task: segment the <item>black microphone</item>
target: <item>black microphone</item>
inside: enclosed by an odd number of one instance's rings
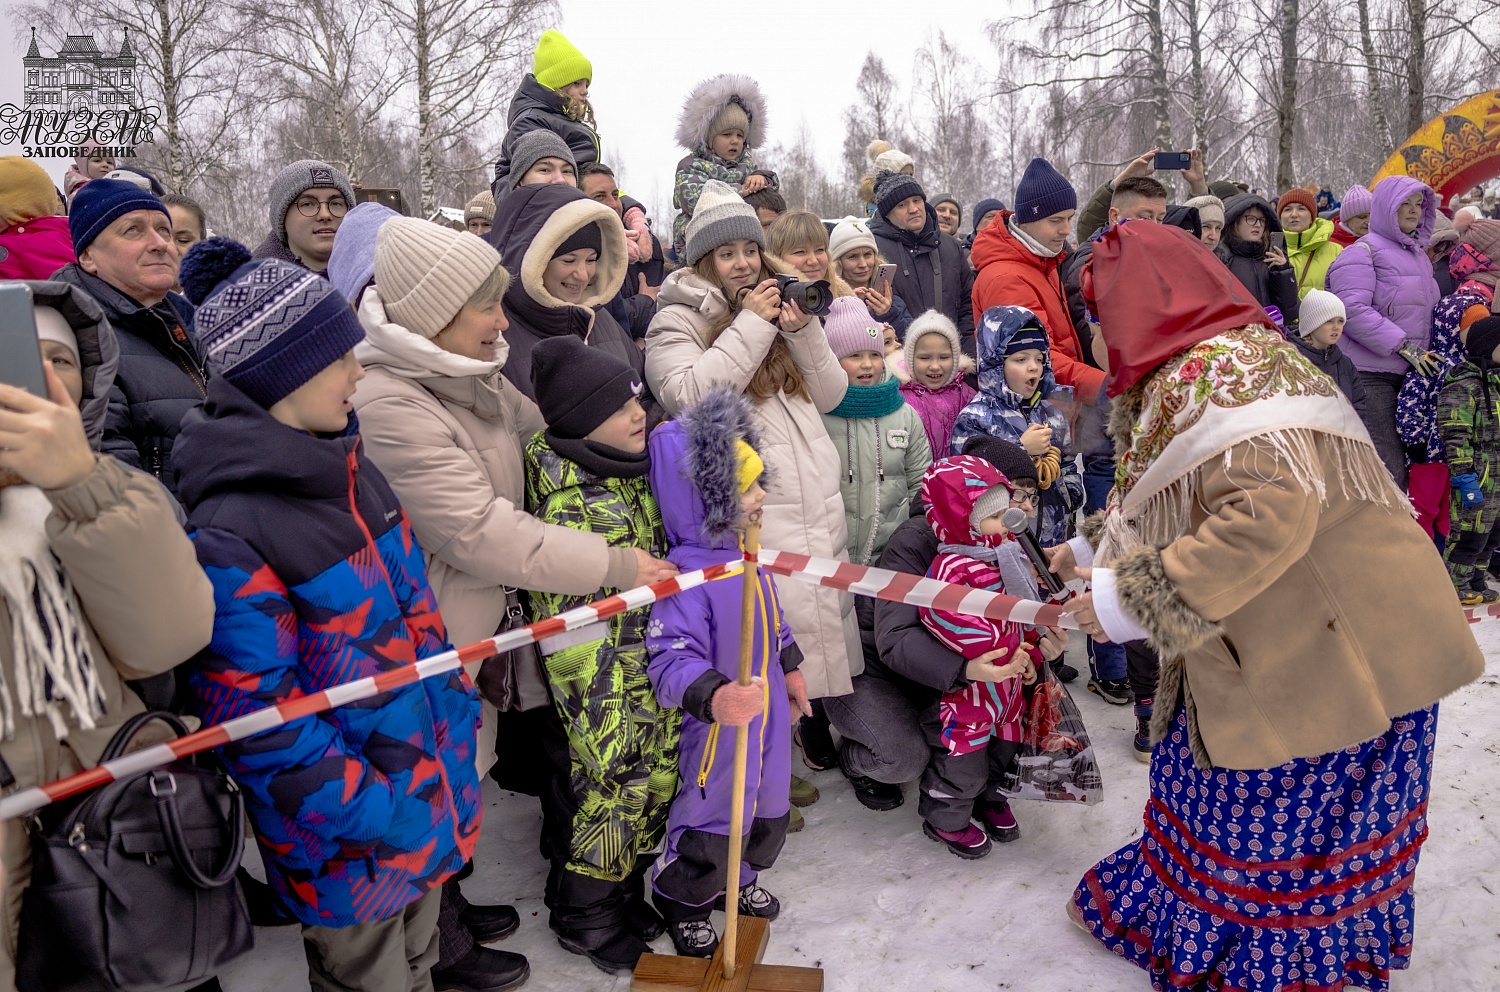
[[[1002,524],[1013,534],[1047,586],[1050,593],[1055,596],[1065,589],[1064,583],[1049,569],[1047,560],[1029,529],[1027,516],[1024,510],[1017,507],[1010,507],[1002,514]]]

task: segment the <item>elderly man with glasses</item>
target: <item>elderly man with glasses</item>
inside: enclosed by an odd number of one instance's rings
[[[271,184],[269,209],[271,232],[253,251],[254,258],[277,258],[319,273],[325,272],[336,234],[344,216],[355,201],[353,188],[345,175],[326,163],[315,160],[302,160],[292,163],[280,172]]]

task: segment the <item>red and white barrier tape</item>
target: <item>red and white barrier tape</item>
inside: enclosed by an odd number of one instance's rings
[[[1463,612],[1470,624],[1474,624],[1493,619],[1500,618],[1500,603],[1483,606],[1463,608]]]
[[[994,593],[905,573],[763,548],[758,557],[763,570],[804,582],[831,587],[861,595],[969,616],[983,616],[994,620],[1077,629],[1077,623],[1062,614],[1062,606]]]
[[[274,728],[294,720],[377,695],[552,636],[598,622],[741,571],[742,561],[733,561],[682,574],[655,584],[632,589],[460,648],[434,655],[405,667],[345,683],[200,730],[171,741],[134,751],[85,771],[0,798],[0,820],[25,816],[51,803]],[[931,606],[951,612],[1030,624],[1076,627],[1057,607],[901,573],[762,548],[758,556],[763,569],[799,580],[917,606]]]

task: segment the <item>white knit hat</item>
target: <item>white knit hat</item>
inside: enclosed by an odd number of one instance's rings
[[[1340,298],[1333,293],[1324,290],[1312,289],[1301,302],[1299,312],[1298,333],[1305,338],[1323,324],[1332,319],[1346,317],[1346,309]]]
[[[915,318],[907,328],[903,343],[903,349],[907,367],[915,377],[914,360],[917,346],[922,337],[932,333],[940,334],[949,342],[954,360],[953,370],[948,381],[942,385],[946,386],[960,374],[960,363],[962,359],[960,336],[953,321],[937,310],[929,310]]]
[[[705,255],[722,245],[735,240],[752,240],[765,250],[764,231],[754,208],[745,202],[734,188],[718,180],[709,180],[703,186],[692,218],[686,228],[685,263],[691,266]]]
[[[432,339],[451,322],[471,296],[502,263],[497,250],[477,236],[417,218],[393,217],[380,227],[375,247],[375,280],[390,320],[425,338]]]
[[[859,247],[867,247],[878,254],[877,244],[864,219],[851,216],[846,216],[835,225],[829,237],[829,258],[836,261],[848,252]]]
[[[894,148],[891,148],[875,157],[873,161],[876,171],[882,171],[900,172],[907,167],[914,167],[914,161],[911,156]]]
[[[1208,194],[1190,198],[1184,202],[1184,206],[1197,209],[1199,213],[1200,223],[1216,222],[1222,227],[1225,221],[1225,217],[1223,201],[1218,197]]]

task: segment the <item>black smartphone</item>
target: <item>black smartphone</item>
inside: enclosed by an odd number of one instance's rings
[[[0,282],[0,382],[22,388],[44,399],[48,395],[30,288],[20,282]]]
[[[1191,167],[1191,154],[1187,151],[1177,151],[1175,152],[1158,152],[1154,159],[1154,168],[1158,171],[1182,170]]]
[[[1270,247],[1285,253],[1285,233],[1272,231],[1269,236],[1270,242]]]
[[[361,187],[355,190],[355,198],[357,203],[370,202],[377,202],[394,210],[400,214],[405,215],[404,199],[400,190],[396,188]]]

